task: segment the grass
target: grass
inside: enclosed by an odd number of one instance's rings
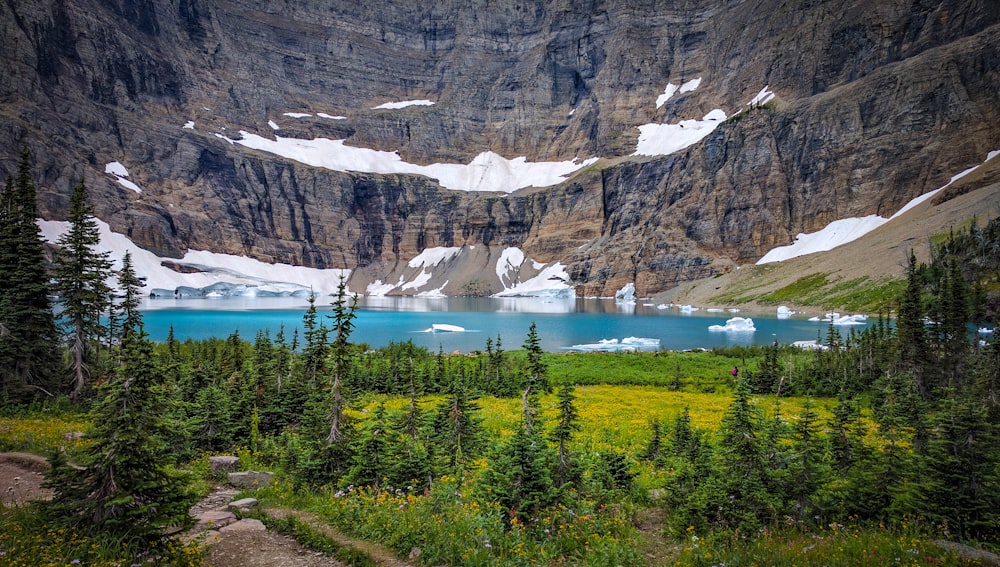
[[[753,283],[745,287],[738,288],[711,298],[717,302],[727,304],[741,304],[756,302],[765,305],[776,305],[786,303],[803,306],[816,306],[831,309],[842,309],[861,312],[888,312],[892,310],[905,285],[905,281],[898,278],[884,278],[874,279],[863,277],[848,280],[840,279],[830,279],[830,275],[825,273],[815,273],[800,278],[791,283],[769,292],[763,293],[756,291],[774,282],[761,282],[751,279]],[[760,277],[769,273],[765,270],[760,270]],[[758,266],[752,268],[764,268]]]
[[[832,567],[862,565],[898,565],[914,567],[979,565],[932,544],[923,536],[915,534],[901,534],[881,529],[846,528],[838,523],[823,529],[812,531],[802,531],[792,528],[786,530],[766,531],[752,536],[729,534],[714,538],[710,536],[700,539],[696,536],[689,536],[675,565],[689,567],[766,565],[776,567],[791,567],[805,565],[822,565]]]
[[[138,565],[145,567],[200,567],[204,559],[205,547],[195,544],[186,544],[172,540],[152,544],[138,540],[125,540],[105,535],[96,535],[48,526],[43,516],[36,507],[6,507],[0,503],[0,565],[7,567],[45,567],[83,565],[94,567],[126,567]]]
[[[44,456],[52,451],[61,447],[73,454],[89,444],[89,440],[79,437],[78,433],[86,431],[87,423],[82,416],[49,416],[38,414],[15,417],[0,417],[0,452],[26,452]]]
[[[733,366],[745,367],[747,358],[742,351],[721,349],[710,353],[696,352],[617,353],[553,354],[546,357],[549,377],[554,384],[596,385],[636,385],[669,387],[679,377],[681,389],[708,392],[731,390],[729,371]],[[750,351],[751,356],[756,356],[756,352]]]

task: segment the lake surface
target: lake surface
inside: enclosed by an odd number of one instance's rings
[[[367,297],[360,298],[352,341],[381,347],[393,341],[412,341],[433,351],[443,348],[445,352],[483,350],[487,338],[501,336],[505,350],[520,349],[531,323],[535,321],[543,349],[550,351],[564,351],[576,345],[595,345],[598,341],[634,337],[659,340],[660,348],[675,350],[732,345],[768,344],[776,339],[782,343],[816,339],[819,333],[825,334],[828,323],[807,321],[805,315],[779,320],[774,312],[710,313],[703,309],[684,315],[675,307],[660,309],[650,304],[619,305],[608,299],[463,298]],[[154,340],[164,341],[172,324],[177,339],[218,337],[224,338],[237,329],[242,338],[252,341],[260,329],[267,329],[273,339],[282,324],[289,343],[294,329],[302,333],[302,317],[308,305],[305,298],[270,298],[145,299],[141,305],[146,330]],[[752,317],[757,332],[713,332],[708,330],[709,325],[723,325],[734,316]],[[462,327],[465,332],[426,332],[435,324]],[[328,298],[319,298],[316,306],[321,317],[332,314]]]

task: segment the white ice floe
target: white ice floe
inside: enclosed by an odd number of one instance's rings
[[[720,308],[707,308],[706,311],[712,313],[719,313],[724,312],[724,310]]]
[[[317,113],[316,115],[319,117],[327,119],[336,120],[346,120],[347,118],[346,116],[332,115],[325,113]]]
[[[697,311],[700,309],[698,307],[694,307],[691,305],[681,305],[678,310],[682,313],[691,313],[695,311]]]
[[[191,120],[189,120],[181,127],[184,129],[195,129],[195,122]]]
[[[545,187],[564,182],[567,176],[596,162],[597,158],[557,162],[527,162],[525,157],[507,159],[493,152],[482,152],[468,164],[441,164],[419,165],[405,162],[397,153],[349,146],[344,141],[325,138],[303,139],[277,137],[273,140],[241,130],[241,139],[231,139],[216,135],[231,142],[291,159],[305,164],[337,171],[368,173],[421,175],[437,180],[445,188],[458,190],[511,192],[526,187]]]
[[[616,304],[630,304],[634,305],[636,302],[635,288],[634,283],[630,283],[625,284],[625,285],[615,293],[614,299]]]
[[[189,250],[182,259],[160,257],[136,245],[124,235],[112,231],[107,223],[96,219],[101,240],[96,250],[110,252],[116,270],[121,268],[121,260],[126,252],[130,252],[136,274],[146,282],[141,291],[148,293],[155,289],[172,296],[177,290],[180,295],[242,295],[246,296],[308,294],[311,289],[320,296],[334,292],[341,277],[349,276],[350,270],[310,268],[285,264],[270,264],[246,257],[202,251]],[[69,228],[69,222],[38,220],[44,239],[54,244]],[[164,266],[165,262],[201,271],[194,273],[182,273]]]
[[[653,338],[627,337],[620,340],[616,339],[602,339],[595,343],[573,345],[568,347],[562,347],[566,350],[583,351],[603,351],[608,352],[627,351],[650,350],[656,350],[660,344],[660,340]]]
[[[815,233],[799,233],[791,245],[775,247],[757,261],[757,265],[775,262],[779,262],[807,254],[830,250],[836,247],[853,241],[878,228],[891,220],[895,219],[916,206],[930,199],[956,181],[979,168],[979,164],[955,175],[944,186],[914,198],[889,218],[874,215],[858,218],[847,218],[834,221]],[[984,163],[999,153],[991,151]]]
[[[794,341],[791,345],[804,350],[827,350],[827,347],[815,340],[810,340]]]
[[[117,161],[106,163],[105,169],[105,173],[112,175],[119,184],[137,193],[143,193],[142,189],[136,184],[128,179],[129,174],[124,165]]]
[[[782,305],[777,308],[776,315],[778,319],[787,319],[796,313],[786,306]]]
[[[464,332],[467,330],[465,328],[460,326],[448,324],[439,324],[435,323],[429,328],[423,332]]]
[[[683,120],[677,124],[663,124],[651,123],[638,126],[640,133],[634,155],[654,156],[671,154],[691,146],[700,141],[707,136],[720,124],[727,118],[726,113],[720,109],[715,109],[708,113],[700,120]]]
[[[977,329],[979,335],[992,335],[994,332],[994,328],[982,327]]]
[[[312,115],[308,113],[294,112],[286,112],[282,114],[284,115],[283,116],[294,118],[302,118],[311,117]]]
[[[395,109],[400,109],[411,106],[431,106],[436,103],[426,99],[422,99],[420,100],[415,100],[388,102],[371,108],[372,110]]]
[[[867,315],[859,314],[853,315],[846,315],[835,319],[831,321],[833,325],[843,326],[854,325],[863,325],[867,323]]]
[[[741,311],[740,309],[736,308],[728,308],[727,311],[731,313],[737,313]]]
[[[280,129],[279,125],[272,120],[268,120],[268,125],[271,129],[276,131]]]
[[[735,317],[728,319],[725,325],[709,325],[708,330],[712,332],[743,333],[746,332],[754,332],[756,331],[753,320],[750,318]]]

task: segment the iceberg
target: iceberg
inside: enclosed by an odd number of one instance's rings
[[[636,300],[634,283],[627,283],[615,293],[615,303],[620,304],[635,304]]]
[[[849,325],[864,325],[867,321],[867,316],[862,314],[855,315],[847,315],[835,318],[830,322],[834,325],[842,326]]]
[[[795,312],[786,306],[782,305],[777,308],[776,315],[778,319],[787,319],[791,317]]]
[[[694,307],[690,305],[681,305],[679,308],[680,312],[683,313],[688,314],[699,310],[699,308],[698,307]]]
[[[448,324],[432,324],[431,328],[426,331],[431,332],[464,332],[467,330],[465,328],[460,326]]]
[[[715,332],[740,333],[745,332],[755,332],[756,330],[752,318],[733,317],[733,318],[728,319],[725,325],[711,325],[708,327],[708,331]]]
[[[562,347],[567,350],[586,352],[633,352],[643,350],[654,350],[658,348],[660,344],[660,339],[637,337],[627,337],[620,340],[616,339],[602,339],[595,343],[573,345],[568,347]]]

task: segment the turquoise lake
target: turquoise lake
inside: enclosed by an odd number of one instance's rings
[[[775,339],[782,343],[815,339],[826,332],[829,323],[809,321],[800,314],[789,319],[778,319],[775,312],[710,313],[703,309],[682,315],[676,307],[661,309],[641,301],[631,306],[616,305],[613,300],[593,299],[368,297],[360,298],[352,341],[381,347],[393,341],[411,341],[434,351],[443,348],[445,352],[483,350],[487,338],[501,336],[505,350],[520,349],[531,323],[535,321],[543,349],[550,351],[565,351],[576,345],[593,345],[602,340],[620,340],[630,337],[659,340],[659,347],[674,350],[733,345],[768,344]],[[302,331],[302,317],[308,305],[305,298],[269,298],[145,299],[141,307],[146,330],[154,340],[164,341],[172,324],[177,339],[225,338],[237,329],[242,338],[252,341],[259,330],[266,329],[273,338],[283,324],[288,342],[294,330]],[[713,332],[708,330],[709,325],[724,325],[727,319],[735,316],[752,317],[756,332]],[[426,332],[435,324],[462,327],[465,332]],[[331,315],[329,299],[319,298],[316,305],[321,316]],[[841,332],[846,334],[851,327],[841,327]]]

